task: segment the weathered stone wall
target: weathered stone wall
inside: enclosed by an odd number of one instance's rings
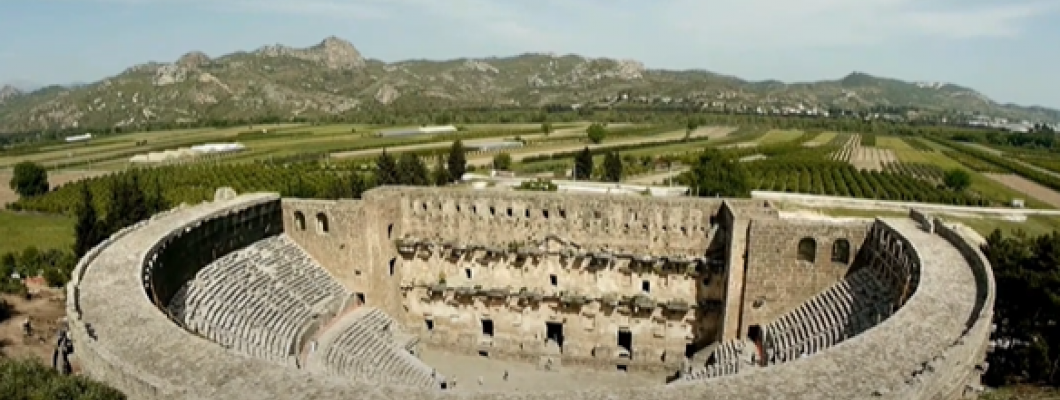
[[[377,201],[367,200],[339,200],[335,201],[294,199],[283,199],[283,220],[285,233],[327,270],[331,275],[353,293],[355,302],[363,300],[365,304],[379,308],[391,315],[404,315],[399,289],[400,271],[397,267],[398,256],[392,240],[398,237],[401,227],[398,210],[384,198]]]
[[[439,190],[413,192],[403,195],[399,192],[379,192],[378,200],[386,199],[399,204],[402,210],[404,233],[441,242],[452,241],[502,247],[555,235],[592,251],[603,250],[641,254],[678,254],[699,255],[705,248],[711,219],[721,205],[721,200],[691,201],[687,199],[652,201],[648,198],[629,196],[542,196],[536,193],[487,192]]]
[[[747,266],[744,279],[740,329],[741,334],[745,334],[750,325],[762,325],[795,308],[814,295],[826,289],[844,276],[852,263],[866,236],[871,222],[848,222],[797,220],[751,220],[747,241]],[[800,258],[800,248],[810,242],[811,254],[804,254]],[[841,246],[846,246],[846,252],[840,250]]]
[[[466,393],[415,390],[354,379],[336,380],[238,355],[180,329],[163,315],[145,294],[144,273],[159,248],[172,236],[200,229],[203,221],[219,218],[238,218],[234,212],[277,201],[275,196],[255,195],[173,211],[123,231],[98,246],[79,262],[68,290],[68,314],[78,360],[89,375],[121,389],[132,399],[231,399],[236,400],[283,397],[326,399],[435,399],[448,398],[503,399],[515,396],[529,400],[561,399],[614,400],[651,398],[666,399],[694,398],[705,399],[760,398],[776,399],[859,398],[905,399],[952,398],[968,389],[967,384],[978,377],[975,363],[980,362],[987,342],[993,298],[993,281],[984,258],[961,237],[939,230],[943,238],[917,231],[910,220],[877,221],[873,229],[891,235],[884,243],[904,243],[895,253],[896,245],[883,246],[876,252],[888,265],[901,266],[923,263],[923,280],[905,305],[880,325],[814,356],[756,371],[687,385],[570,392]],[[371,257],[386,260],[388,253],[398,255],[387,234],[389,221],[400,217],[396,207],[373,223],[376,214],[365,213],[365,230],[380,251]],[[387,266],[384,282],[393,281],[395,296],[401,297],[401,269],[391,278]],[[364,202],[370,203],[375,193],[369,193]],[[400,235],[400,223],[392,230]],[[237,229],[222,234],[240,234]],[[383,291],[382,284],[370,290]],[[897,254],[907,254],[904,262]]]

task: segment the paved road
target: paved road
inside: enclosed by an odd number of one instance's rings
[[[1002,216],[1053,215],[1060,215],[1060,210],[982,207],[958,206],[924,203],[865,199],[857,199],[844,197],[761,191],[752,191],[752,197],[758,199],[764,199],[798,204],[811,207],[842,208],[851,208],[856,209],[906,211],[912,208],[927,211],[980,214],[990,214]]]

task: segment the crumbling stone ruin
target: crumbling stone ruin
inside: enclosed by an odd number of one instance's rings
[[[68,291],[69,336],[77,350],[74,355],[86,373],[140,399],[253,399],[268,398],[359,399],[508,398],[505,392],[455,390],[455,383],[416,356],[422,346],[529,363],[564,374],[567,366],[672,376],[657,386],[626,388],[591,387],[567,394],[545,389],[517,394],[523,399],[764,399],[875,398],[908,399],[959,398],[976,394],[983,371],[994,298],[994,280],[984,255],[957,230],[920,212],[912,218],[839,222],[780,219],[776,210],[760,200],[626,197],[518,192],[483,193],[454,189],[386,187],[368,191],[361,200],[326,201],[281,198],[275,194],[219,195],[215,201],[176,209],[125,229],[90,251],[79,263]]]

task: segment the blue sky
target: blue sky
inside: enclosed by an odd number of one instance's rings
[[[907,80],[953,82],[974,88],[999,101],[1060,107],[1060,0],[665,0],[643,1],[621,0],[155,0],[0,0],[0,82],[62,83],[95,81],[145,61],[173,61],[190,50],[201,50],[212,56],[279,43],[303,48],[332,35],[351,41],[366,57],[390,61],[412,58],[438,59],[551,52],[638,59],[651,68],[704,69],[751,79],[777,79],[788,81],[835,79],[855,70]]]

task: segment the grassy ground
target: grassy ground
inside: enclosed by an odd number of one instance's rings
[[[802,131],[794,130],[770,130],[762,137],[757,140],[758,145],[766,145],[791,141],[800,137],[803,133]]]
[[[806,146],[817,146],[824,145],[832,141],[838,134],[837,132],[822,132],[815,137],[811,140],[805,143]]]
[[[1044,388],[1028,386],[1020,386],[1018,387],[1005,387],[986,393],[980,397],[980,400],[1056,400],[1060,399],[1060,390],[1049,388]]]
[[[19,251],[31,245],[40,249],[67,248],[73,244],[73,220],[67,217],[25,213],[17,213],[4,210],[0,210],[0,254],[13,251]]]
[[[1028,207],[1049,209],[1054,208],[1046,203],[1033,198],[1026,194],[1014,190],[964,166],[959,162],[948,157],[940,151],[921,151],[914,148],[899,137],[887,136],[877,136],[877,147],[893,150],[899,162],[912,163],[922,163],[936,165],[946,170],[961,169],[969,173],[972,178],[971,190],[982,194],[997,201],[1008,203],[1011,199],[1020,198],[1025,199]],[[946,150],[940,146],[931,146],[937,150]],[[934,144],[933,142],[925,141],[925,143]]]
[[[944,220],[958,222],[966,225],[985,237],[995,229],[1000,229],[1006,234],[1011,234],[1017,230],[1022,230],[1029,235],[1034,236],[1050,233],[1054,230],[1060,230],[1060,216],[1028,216],[1025,221],[1012,221],[994,217],[955,216],[943,214],[938,216]],[[906,217],[909,213],[894,211],[879,211],[839,208],[815,208],[811,210],[827,215],[838,217],[859,217],[863,218],[884,217]]]

